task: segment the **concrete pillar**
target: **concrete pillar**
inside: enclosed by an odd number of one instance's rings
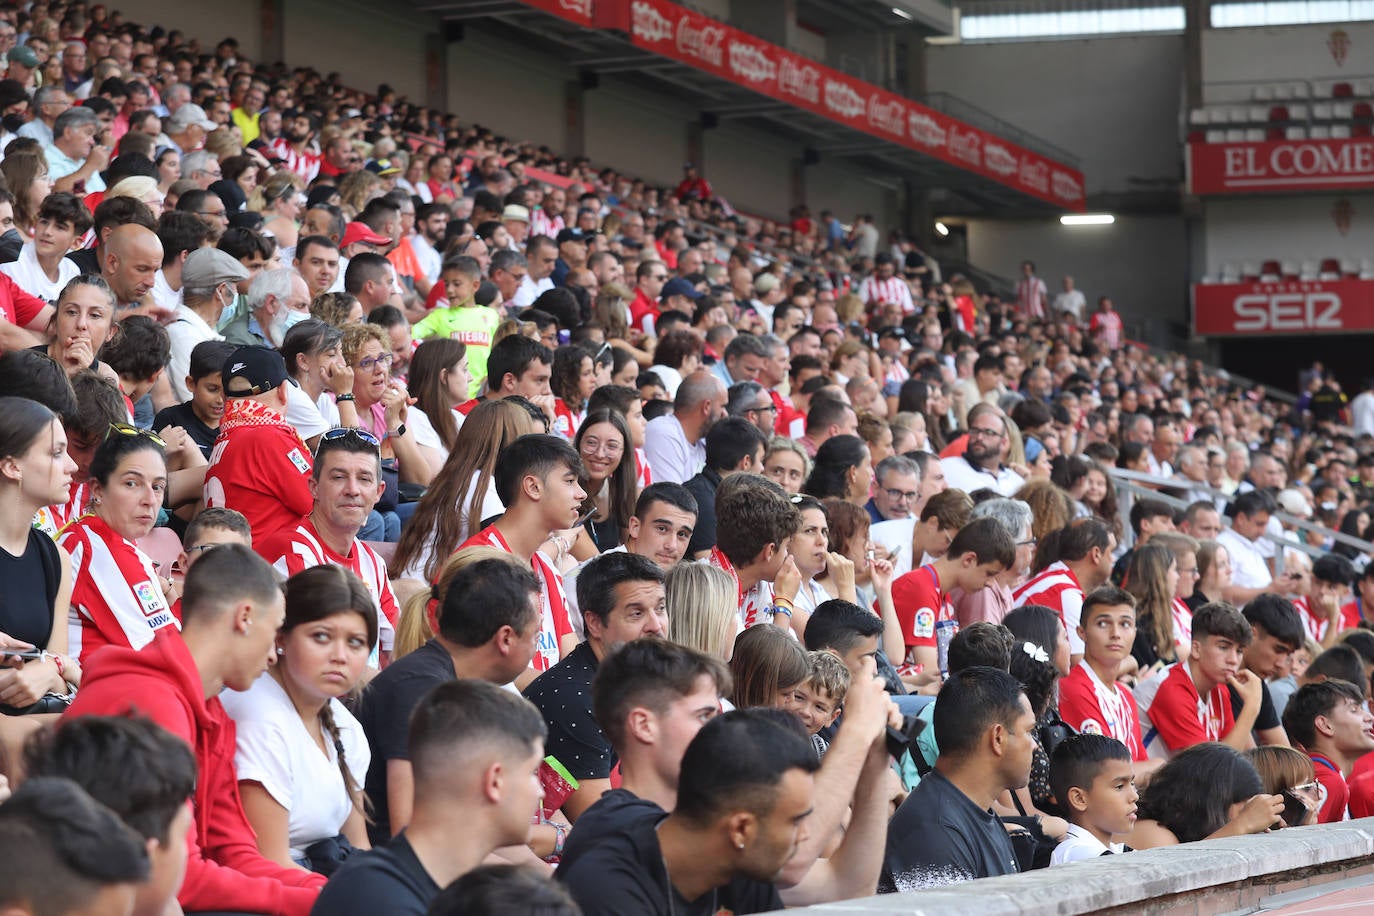
[[[1210,0],[1184,0],[1185,20],[1185,56],[1184,67],[1186,107],[1190,109],[1200,107],[1203,103],[1202,31],[1207,27],[1210,15]]]
[[[286,57],[284,28],[285,22],[285,0],[260,0],[260,8],[261,59],[268,62],[284,62]]]
[[[564,82],[564,142],[563,147],[568,157],[586,156],[586,135],[585,93],[596,86],[595,74],[589,73],[581,79]]]
[[[424,74],[425,96],[427,107],[441,111],[449,111],[448,98],[448,43],[442,34],[435,32],[426,36],[425,49]]]

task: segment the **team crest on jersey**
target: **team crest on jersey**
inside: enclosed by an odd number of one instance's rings
[[[288,455],[289,460],[294,464],[301,473],[309,473],[311,470],[311,466],[308,460],[301,454],[300,450],[293,448]]]
[[[913,626],[913,636],[927,638],[933,636],[936,618],[935,610],[929,608],[921,608],[916,611]]]
[[[144,581],[134,587],[135,594],[146,616],[152,616],[164,610],[164,602],[151,581]]]
[[[1079,727],[1080,734],[1101,735],[1107,734],[1101,725],[1096,719],[1085,719]]]

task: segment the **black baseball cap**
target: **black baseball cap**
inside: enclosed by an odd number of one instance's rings
[[[225,396],[229,398],[255,396],[277,388],[287,380],[287,372],[283,357],[276,350],[259,346],[242,346],[233,351],[222,367],[222,379]]]

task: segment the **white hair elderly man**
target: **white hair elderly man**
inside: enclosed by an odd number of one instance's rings
[[[53,123],[53,141],[42,149],[47,162],[49,175],[54,181],[54,190],[74,193],[79,197],[86,193],[105,190],[105,184],[99,173],[109,164],[110,148],[97,145],[97,137],[101,124],[94,110],[86,107],[72,107],[63,112]]]
[[[309,317],[310,296],[304,279],[292,268],[281,268],[261,273],[254,279],[247,292],[247,309],[224,328],[225,339],[238,345],[280,347],[287,331],[294,324]]]

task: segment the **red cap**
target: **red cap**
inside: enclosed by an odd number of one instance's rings
[[[340,244],[341,249],[357,242],[362,242],[378,246],[390,244],[392,240],[389,236],[383,235],[375,231],[364,223],[357,221],[348,223]]]

